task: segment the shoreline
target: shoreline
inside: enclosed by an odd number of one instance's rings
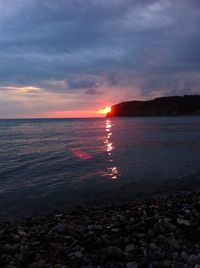
[[[78,267],[88,268],[93,267],[125,267],[129,268],[142,267],[156,268],[157,267],[199,267],[200,263],[200,187],[196,190],[186,191],[184,190],[171,193],[163,193],[146,196],[130,201],[121,202],[121,201],[105,206],[87,207],[78,207],[68,211],[61,211],[47,215],[23,219],[19,222],[0,222],[0,246],[1,250],[0,263],[0,267],[14,268],[15,267],[57,267],[55,268]]]
[[[168,196],[177,192],[182,192],[195,191],[196,189],[200,189],[200,173],[195,173],[191,175],[173,179],[166,179],[161,181],[155,180],[150,180],[145,182],[141,181],[136,181],[130,182],[123,184],[118,187],[114,188],[109,188],[105,191],[103,190],[99,191],[96,195],[75,195],[74,198],[68,198],[59,200],[59,202],[56,200],[50,203],[48,199],[42,201],[38,200],[35,204],[25,202],[26,206],[24,207],[16,204],[16,210],[13,205],[11,210],[8,206],[4,205],[2,210],[0,207],[0,223],[5,222],[3,221],[19,222],[23,219],[31,217],[38,217],[47,216],[53,213],[63,212],[67,213],[77,207],[82,207],[86,209],[93,207],[106,207],[110,205],[110,204],[119,205],[126,202],[131,202],[134,200],[144,202],[153,195],[154,197],[167,195]]]

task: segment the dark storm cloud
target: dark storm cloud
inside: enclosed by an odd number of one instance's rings
[[[0,23],[0,87],[11,86],[25,86],[30,85],[43,88],[48,91],[63,92],[81,90],[87,94],[92,95],[101,93],[101,86],[106,84],[117,88],[130,88],[135,85],[141,90],[141,96],[148,96],[157,91],[163,94],[175,94],[199,92],[200,88],[199,74],[200,68],[200,56],[199,49],[200,35],[199,31],[200,19],[199,1],[195,0],[168,0],[164,1],[148,0],[55,0],[34,0],[30,1],[22,0],[0,0],[0,8],[1,12]]]
[[[94,78],[79,78],[77,79],[73,79],[68,82],[68,85],[70,89],[85,89],[98,88],[99,85],[98,84],[97,80]]]

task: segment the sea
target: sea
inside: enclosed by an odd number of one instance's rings
[[[68,209],[78,206],[93,206],[120,202],[126,199],[133,199],[137,196],[147,196],[155,193],[168,192],[180,190],[189,190],[200,186],[200,116],[182,116],[180,117],[145,117],[61,119],[28,119],[0,120],[0,216],[30,216]]]

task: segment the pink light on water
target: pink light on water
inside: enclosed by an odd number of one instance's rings
[[[73,155],[78,158],[82,160],[88,160],[92,158],[92,156],[88,153],[81,150],[73,150]]]

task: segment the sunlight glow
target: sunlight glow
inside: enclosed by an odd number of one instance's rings
[[[100,114],[104,114],[105,116],[106,114],[111,112],[111,110],[112,110],[110,106],[108,106],[103,109],[98,110],[99,115]]]
[[[108,105],[105,109],[106,114],[107,113],[110,113],[111,111],[111,107],[109,106]]]

